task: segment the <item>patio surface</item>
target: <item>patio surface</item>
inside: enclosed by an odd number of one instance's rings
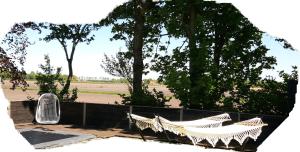
[[[25,123],[21,124],[15,124],[16,129],[20,132],[25,131],[40,131],[46,133],[53,133],[55,137],[50,138],[63,138],[52,141],[47,141],[48,139],[43,143],[33,144],[36,149],[45,149],[57,147],[65,147],[65,145],[69,145],[75,143],[84,143],[96,140],[105,139],[109,139],[113,137],[123,137],[126,139],[134,139],[142,142],[142,143],[153,142],[158,142],[167,144],[166,137],[162,134],[155,134],[152,130],[144,131],[143,130],[143,134],[148,142],[143,142],[141,137],[137,131],[132,131],[116,128],[103,128],[105,129],[97,128],[84,128],[80,126],[66,125],[59,124],[57,125],[43,125],[29,123]],[[181,139],[180,145],[192,146],[200,149],[198,150],[207,149],[215,149],[227,151],[225,147],[216,148],[212,148],[206,144],[200,144],[200,146],[193,146],[191,143]],[[231,147],[230,149],[240,150],[235,147]],[[29,141],[30,143],[33,141]]]
[[[57,131],[51,131],[43,129],[36,129],[28,128],[26,129],[20,129],[18,130],[25,139],[32,145],[37,149],[43,149],[47,148],[63,146],[66,145],[76,143],[83,141],[88,140],[95,138],[95,135],[77,133],[73,132]]]
[[[46,149],[56,147],[60,147],[76,143],[86,142],[96,138],[104,139],[112,137],[126,137],[130,138],[141,139],[140,135],[135,132],[125,131],[122,129],[112,128],[108,129],[90,128],[82,128],[81,126],[65,125],[44,125],[28,123],[21,124],[15,124],[15,127],[26,140],[37,149]],[[152,140],[156,138],[152,136],[145,136],[148,140]]]
[[[68,125],[64,125],[60,124],[56,125],[44,125],[28,123],[22,123],[18,124],[15,124],[15,126],[17,130],[28,129],[39,129],[47,131],[55,131],[74,132],[82,134],[88,134],[93,135],[97,138],[107,138],[117,136],[122,137],[137,138],[141,139],[140,135],[136,132],[134,132],[124,131],[123,129],[113,128],[107,128],[103,129],[99,128],[94,128],[88,127],[90,128],[84,128],[80,126]],[[153,139],[153,137],[151,136],[145,136],[149,139]]]
[[[97,152],[101,151],[102,152],[110,152],[123,151],[128,152],[126,151],[135,152],[189,152],[229,152],[233,150],[231,150],[215,149],[183,144],[173,144],[165,142],[154,141],[152,140],[145,142],[141,140],[132,138],[116,137],[110,137],[112,138],[102,139],[95,139],[90,141],[86,143],[80,143],[72,145],[69,145],[57,148],[47,149],[47,152],[69,152],[80,151]]]

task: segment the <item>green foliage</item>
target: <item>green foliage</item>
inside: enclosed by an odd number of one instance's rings
[[[262,42],[263,33],[253,25],[235,8],[230,4],[218,4],[214,2],[208,2],[193,0],[174,0],[172,1],[161,1],[151,5],[148,9],[144,9],[143,44],[142,42],[143,59],[134,58],[134,60],[142,60],[152,58],[152,65],[148,64],[143,64],[143,70],[144,74],[148,73],[149,68],[161,74],[158,81],[165,84],[171,91],[177,99],[180,99],[182,106],[189,108],[216,109],[279,114],[286,113],[282,105],[282,101],[286,101],[286,81],[290,76],[281,71],[280,76],[284,79],[284,83],[267,80],[263,80],[260,76],[263,70],[269,69],[273,69],[276,64],[275,57],[267,55],[268,49]],[[129,61],[136,55],[134,51],[135,42],[136,16],[139,12],[135,9],[135,3],[141,1],[135,0],[124,4],[118,7],[105,19],[100,22],[100,26],[105,26],[112,25],[112,32],[114,35],[110,40],[124,40],[128,50],[122,58],[126,58]],[[130,96],[122,95],[124,104],[148,104],[148,91],[143,84],[143,93],[135,94],[129,84]],[[182,44],[179,44],[170,50],[168,50],[171,38],[182,40]],[[115,61],[111,60],[105,64],[112,67],[118,67],[119,71],[127,71],[121,69],[119,64],[106,64]],[[276,40],[284,44],[285,48],[292,48],[285,40]],[[131,68],[132,62],[127,62],[127,69]],[[258,90],[252,89],[256,87],[263,88]],[[116,72],[120,75],[125,75],[120,72]],[[112,73],[111,69],[106,71]],[[163,38],[168,35],[168,39]],[[296,74],[291,77],[295,78]],[[129,80],[133,80],[130,76]]]
[[[48,42],[55,40],[56,40],[60,43],[63,48],[68,65],[68,68],[69,72],[65,82],[63,86],[63,88],[60,92],[60,96],[64,97],[65,100],[71,100],[71,102],[73,98],[78,98],[76,97],[78,96],[73,94],[71,98],[69,98],[70,94],[69,91],[70,85],[72,80],[74,80],[73,75],[73,67],[72,65],[75,52],[76,48],[79,43],[86,43],[88,46],[92,40],[93,42],[95,35],[91,34],[94,29],[95,31],[98,27],[98,25],[94,24],[68,24],[70,25],[62,24],[49,24],[45,23],[40,27],[51,30],[49,31],[51,32],[42,39]],[[71,44],[71,49],[68,49],[68,44]],[[76,89],[72,91],[73,92],[77,91],[76,90]]]
[[[73,75],[71,81],[72,82],[78,82],[79,80],[79,78],[75,75]],[[65,81],[68,79],[68,75],[63,74],[62,77]]]
[[[3,79],[9,79],[12,85],[11,89],[14,89],[19,86],[24,90],[29,86],[25,80],[25,77],[26,73],[23,67],[24,64],[26,60],[27,48],[28,46],[32,44],[29,40],[29,39],[25,33],[27,29],[38,30],[40,31],[38,25],[32,22],[28,22],[26,23],[20,23],[13,25],[9,32],[7,33],[1,43],[2,44],[0,48],[0,75],[2,79],[1,80],[3,83]]]
[[[159,49],[160,36],[162,28],[161,23],[162,21],[159,14],[159,3],[154,3],[150,0],[143,1],[141,0],[134,0],[126,3],[116,8],[104,19],[99,22],[99,26],[107,26],[112,25],[112,29],[111,32],[115,35],[109,40],[123,40],[128,50],[127,52],[123,52],[123,54],[118,53],[116,58],[109,59],[106,55],[106,58],[103,62],[105,71],[113,75],[123,77],[127,79],[129,86],[128,86],[131,93],[130,98],[125,95],[123,97],[126,101],[123,102],[126,104],[128,100],[131,104],[146,105],[155,105],[160,106],[161,104],[154,102],[155,95],[152,95],[147,89],[146,84],[143,84],[142,79],[143,74],[147,74],[150,65],[147,63],[143,64],[143,60],[152,56],[156,45],[156,51],[158,47]],[[157,99],[158,103],[161,99]],[[158,92],[157,91],[157,95],[160,96]],[[125,63],[128,66],[124,66]]]
[[[95,30],[97,27],[96,25],[90,24],[68,24],[70,25],[62,24],[58,24],[60,25],[54,24],[46,24],[46,23],[42,26],[45,28],[47,28],[52,32],[43,39],[47,42],[57,39],[55,40],[57,40],[64,46],[68,45],[66,44],[67,40],[71,40],[75,41],[73,42],[76,46],[78,43],[82,43],[84,42],[88,44],[92,41],[94,40],[94,35],[91,35],[91,31]]]
[[[25,79],[28,80],[36,80],[36,75],[38,74],[32,71],[29,73],[27,73]],[[79,80],[79,78],[78,77],[74,75],[72,79],[72,82],[78,82]],[[61,76],[64,81],[66,81],[68,77],[68,75],[66,75],[62,74]]]
[[[26,79],[29,80],[35,80],[36,79],[36,75],[38,75],[34,72],[32,71],[28,74],[26,74]]]
[[[72,93],[70,94],[72,94],[70,98],[67,98],[67,100],[72,102],[76,101],[76,100],[78,97],[78,88],[77,87],[71,90]]]
[[[162,74],[159,79],[166,84],[169,89],[175,94],[175,97],[181,100],[181,104],[185,107],[210,109],[218,107],[220,103],[234,109],[237,102],[238,104],[245,95],[249,94],[250,88],[258,82],[263,69],[272,69],[276,61],[274,57],[266,55],[268,49],[261,43],[262,33],[247,20],[239,11],[229,4],[217,4],[214,2],[209,2],[193,1],[195,5],[190,6],[188,1],[174,1],[166,3],[162,9],[167,11],[164,24],[168,34],[174,37],[179,38],[187,39],[188,43],[187,46],[184,41],[175,48],[170,55],[157,55],[154,61],[154,65],[152,69]],[[229,95],[225,96],[226,91]]]
[[[284,39],[280,38],[276,38],[275,40],[279,42],[279,43],[283,45],[283,48],[288,49],[295,51],[295,48],[289,43]]]
[[[245,98],[246,102],[245,104],[241,105],[240,110],[239,108],[240,111],[256,113],[270,114],[274,114],[287,115],[293,109],[291,109],[289,104],[291,104],[288,97],[288,81],[293,80],[299,81],[298,80],[298,76],[297,67],[293,65],[293,70],[291,74],[285,73],[284,71],[280,71],[279,76],[283,79],[282,83],[272,79],[264,79],[259,83],[255,86],[259,89],[254,89],[250,91],[249,95]]]
[[[69,93],[61,94],[61,90],[59,89],[59,85],[60,87],[64,86],[65,81],[61,74],[61,68],[58,68],[54,69],[54,67],[52,67],[50,63],[50,59],[48,55],[45,55],[45,64],[40,64],[39,67],[41,68],[42,72],[38,72],[35,76],[35,77],[37,81],[36,83],[39,87],[38,95],[39,94],[40,95],[46,93],[53,93],[57,95],[61,102],[62,101],[75,101],[77,98],[77,93],[78,89],[76,88],[72,90],[72,93],[71,98]]]
[[[80,82],[89,83],[110,83],[108,84],[115,83],[128,83],[128,81],[124,78],[119,78],[117,79],[103,80],[92,80],[78,81],[80,84]]]
[[[112,57],[108,57],[105,53],[104,56],[104,60],[103,60],[101,65],[100,65],[104,70],[106,72],[114,76],[123,78],[127,80],[127,83],[131,85],[133,82],[133,72],[132,68],[133,60],[132,61],[131,57],[128,57],[129,53],[127,52],[118,52],[116,55],[116,57],[110,56]]]
[[[180,99],[182,105],[186,107],[189,101],[190,95],[189,91],[190,89],[190,80],[188,76],[188,68],[186,65],[188,61],[187,53],[185,52],[181,52],[177,49],[174,49],[174,54],[171,56],[165,55],[167,56],[161,56],[156,59],[156,63],[152,68],[153,70],[158,71],[162,74],[161,75],[157,81],[162,82],[167,85],[167,86],[170,90],[170,91],[174,93],[175,98]]]
[[[165,107],[165,104],[171,100],[171,97],[166,97],[162,91],[158,91],[154,88],[153,87],[153,92],[149,91],[149,90],[148,86],[150,81],[145,80],[144,82],[143,80],[143,94],[139,94],[137,95],[132,93],[132,89],[130,86],[129,89],[130,95],[123,94],[119,94],[123,99],[121,102],[126,105],[137,105],[148,106],[161,107]]]
[[[128,89],[130,93],[129,95],[123,94],[118,94],[123,98],[122,103],[128,105],[136,105],[153,106],[157,106],[161,107],[165,106],[165,103],[170,101],[172,99],[170,98],[165,97],[162,91],[157,91],[154,87],[153,92],[149,92],[148,86],[150,82],[150,80],[144,80],[143,82],[142,89],[142,93],[140,94],[134,94],[133,91],[133,83],[132,78],[133,74],[132,67],[132,59],[128,58],[126,52],[118,52],[115,58],[113,55],[110,59],[106,54],[105,58],[102,62],[101,67],[108,73],[114,76],[120,77],[126,80],[126,82],[128,85]]]
[[[117,79],[112,79],[106,82],[113,83],[128,83],[128,81],[124,78],[121,78]]]
[[[64,85],[64,81],[62,77],[61,76],[61,68],[54,69],[51,65],[50,63],[50,59],[48,55],[45,55],[44,60],[45,58],[45,64],[40,64],[39,66],[43,72],[44,73],[38,72],[35,76],[35,77],[37,81],[36,83],[39,87],[39,89],[38,94],[40,95],[44,93],[53,93],[57,95],[59,94],[58,84],[59,85]]]
[[[1,82],[2,81],[10,78],[10,73],[8,71],[4,71],[0,73]]]
[[[133,41],[136,21],[135,20],[135,2],[140,0],[134,0],[125,3],[115,8],[106,18],[102,19],[99,23],[99,27],[106,26],[113,26],[111,31],[114,35],[110,39],[111,41],[116,40],[123,40],[128,50],[128,57],[131,55],[133,58]],[[151,56],[153,51],[155,51],[155,45],[159,43],[160,37],[159,39],[162,29],[162,22],[161,17],[159,13],[160,8],[159,3],[153,3],[148,0],[142,5],[145,7],[144,13],[145,20],[143,30],[143,57],[145,58]]]

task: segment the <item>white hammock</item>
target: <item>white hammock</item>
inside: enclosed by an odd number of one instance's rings
[[[174,133],[178,135],[183,135],[183,126],[200,127],[204,128],[205,127],[217,127],[222,126],[222,122],[231,120],[230,116],[227,113],[215,116],[203,118],[198,120],[190,121],[170,121],[162,117],[160,117],[156,116],[156,117],[152,119],[140,116],[133,114],[128,114],[131,122],[135,121],[136,126],[143,130],[147,128],[151,128],[153,131],[158,132],[162,132],[163,130],[164,129]],[[135,120],[131,120],[131,118],[133,119]]]
[[[259,135],[260,135],[262,131],[262,127],[267,125],[268,124],[264,124],[260,118],[254,118],[247,120],[243,121],[226,126],[215,128],[202,128],[188,127],[184,127],[183,131],[184,133],[193,143],[195,145],[205,139],[214,147],[215,147],[218,140],[220,140],[225,144],[227,148],[231,140],[235,139],[241,146],[243,143],[248,137],[254,139],[252,140],[256,140]]]
[[[156,121],[158,122],[158,126],[162,128],[157,129],[160,131],[163,130],[161,129],[167,130],[174,133],[174,134],[184,136],[184,131],[183,127],[205,128],[208,128],[221,127],[223,122],[227,121],[231,121],[230,115],[226,113],[218,115],[195,120],[189,121],[170,121],[160,116],[156,116]]]
[[[57,96],[51,93],[44,93],[46,94],[42,94],[39,99],[38,102],[36,110],[35,118],[38,123],[43,124],[56,124],[59,122],[60,118],[60,105]]]
[[[133,122],[134,120],[134,122],[139,129],[143,130],[147,128],[151,128],[152,130],[156,132],[161,130],[157,130],[160,128],[157,126],[156,119],[154,118],[152,119],[140,116],[133,114],[131,114],[127,113],[128,116],[130,121]]]

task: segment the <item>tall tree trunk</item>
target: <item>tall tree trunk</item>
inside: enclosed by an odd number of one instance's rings
[[[218,21],[218,19],[216,19],[214,25],[215,30],[214,45],[213,57],[213,61],[212,78],[215,86],[213,98],[214,101],[218,101],[222,95],[226,90],[225,88],[226,88],[223,84],[223,83],[219,75],[220,71],[221,54],[224,46],[226,42],[228,39],[226,36],[227,31],[223,29],[226,29],[226,24],[223,23]],[[218,16],[215,18],[222,18],[222,16]]]
[[[133,95],[134,97],[138,97],[142,95],[143,94],[142,85],[143,64],[143,50],[142,52],[143,46],[143,34],[145,18],[144,13],[143,7],[142,0],[135,0],[135,9],[134,16],[135,22],[134,29],[133,48],[133,55],[134,59],[133,68]],[[136,101],[132,101],[135,103],[136,103]]]
[[[197,75],[195,64],[196,64],[196,60],[198,55],[198,52],[196,44],[195,31],[195,19],[196,15],[195,13],[194,6],[190,6],[189,15],[189,19],[187,29],[188,30],[187,34],[189,41],[190,56],[190,61],[189,65],[190,67],[190,71],[191,85],[193,88],[196,84],[195,80]]]
[[[71,53],[69,58],[68,54],[66,45],[65,47],[64,45],[64,48],[66,57],[68,64],[68,71],[69,71],[67,79],[65,84],[63,88],[60,93],[62,97],[63,96],[67,94],[68,94],[68,89],[69,91],[70,86],[73,76],[73,69],[72,64],[75,51],[75,49],[77,45],[78,42],[73,42]]]
[[[190,0],[188,4],[187,14],[188,18],[186,26],[187,37],[189,41],[189,60],[190,58],[189,65],[189,70],[191,86],[190,91],[190,103],[189,107],[194,108],[211,108],[212,101],[209,100],[209,80],[207,75],[205,75],[207,63],[207,57],[208,53],[205,35],[204,31],[197,31],[197,26],[203,26],[202,23],[196,23],[199,16],[199,10],[195,10],[202,8],[203,4],[199,3],[195,0]],[[199,45],[196,41],[200,41]],[[197,32],[201,35],[196,35]]]
[[[72,64],[72,60],[66,60],[68,61],[68,65],[69,73],[65,84],[63,88],[60,93],[62,96],[67,94],[70,87],[71,81],[73,77],[73,71]]]
[[[214,23],[216,24],[215,27],[215,36],[213,59],[215,68],[214,70],[213,77],[214,79],[218,79],[218,74],[220,66],[220,62],[221,52],[225,43],[225,32],[227,31],[221,31],[224,29],[223,25],[219,25],[222,23]]]
[[[196,2],[193,0],[191,1],[190,1],[188,5],[188,9],[186,15],[186,32],[188,40],[189,53],[189,57],[190,61],[189,64],[189,70],[191,86],[190,95],[190,100],[189,102],[192,106],[195,102],[196,103],[197,98],[195,95],[197,91],[196,92],[197,84],[197,80],[198,80],[200,75],[199,71],[201,71],[201,67],[198,66],[199,60],[198,62],[199,56],[199,50],[197,49],[196,40],[195,30],[196,30],[195,22],[196,18],[196,12],[194,4]]]

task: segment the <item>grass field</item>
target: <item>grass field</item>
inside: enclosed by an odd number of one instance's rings
[[[75,83],[71,83],[71,88],[73,88],[77,87],[79,91],[78,96],[77,102],[98,103],[113,104],[117,103],[121,103],[121,97],[117,94],[129,94],[127,85],[125,83],[107,82],[73,82]],[[27,90],[26,91],[22,91],[22,90],[18,88],[14,90],[9,89],[11,85],[9,82],[5,81],[6,82],[2,85],[4,93],[7,99],[11,101],[21,101],[26,100],[29,98],[38,99],[38,94],[37,96],[38,88],[34,81],[28,81],[29,86]],[[150,83],[149,88],[151,91],[154,87],[155,88],[160,91],[164,92],[165,96],[170,97],[172,97],[172,100],[166,105],[170,105],[172,107],[179,107],[179,100],[178,100],[174,98],[172,93],[163,85],[156,83]]]

